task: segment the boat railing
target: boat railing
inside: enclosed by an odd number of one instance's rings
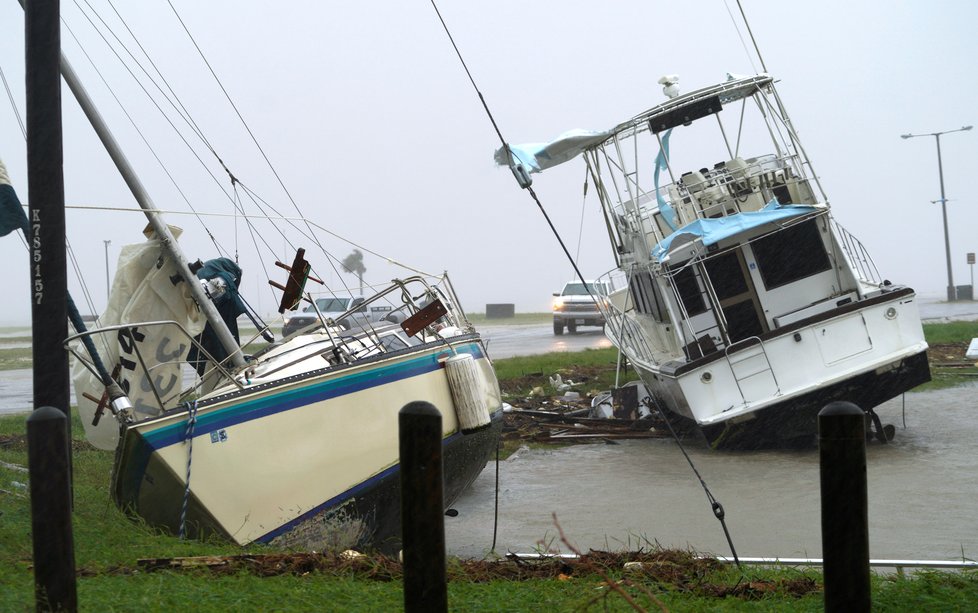
[[[623,174],[621,181],[611,182],[615,185],[627,184],[629,188],[623,193],[617,188],[614,194],[602,194],[603,198],[615,197],[616,201],[606,203],[620,221],[635,229],[641,229],[653,246],[680,228],[699,219],[718,218],[761,209],[774,199],[783,204],[816,204],[816,197],[808,179],[801,172],[801,160],[797,154],[769,154],[748,159],[736,158],[716,163],[713,168],[687,172],[675,181],[655,188],[642,189],[631,173],[624,173],[616,164],[615,171]],[[673,211],[667,214],[662,205],[669,207]]]
[[[627,297],[622,305],[617,305],[611,297],[598,301],[599,307],[611,332],[611,336],[622,351],[631,359],[636,359],[651,364],[657,363],[654,351],[650,345],[640,324],[633,318],[627,317],[627,312],[634,309],[630,295],[626,293]],[[625,279],[625,273],[619,269],[615,269],[598,278],[610,289],[609,296],[627,287]]]
[[[389,285],[340,314],[327,318],[320,313],[312,300],[313,307],[319,315],[320,320],[299,330],[295,334],[308,333],[324,327],[328,329],[345,320],[355,321],[355,315],[368,309],[371,304],[382,301],[391,306],[390,312],[385,316],[388,321],[395,322],[398,315],[406,319],[436,299],[440,299],[447,312],[443,317],[452,325],[462,329],[471,328],[471,324],[462,311],[456,294],[448,276],[444,274],[437,283],[429,283],[425,277],[415,276],[392,280]],[[373,332],[373,327],[369,323],[365,325],[357,325],[357,329],[361,329],[366,332]],[[397,292],[401,292],[398,297],[391,297]]]
[[[141,389],[151,392],[161,412],[202,390],[205,385],[212,386],[218,381],[228,381],[240,389],[243,387],[224,363],[229,360],[219,361],[201,345],[196,336],[191,334],[181,323],[170,320],[135,322],[98,327],[66,337],[64,346],[82,365],[98,379],[103,380],[87,350],[81,351],[83,338],[91,338],[96,347],[105,346],[105,342],[118,342],[131,350],[132,360],[125,356],[119,356],[118,363],[110,366],[123,370],[134,371],[137,364],[142,370],[144,383],[140,383]],[[137,340],[141,335],[139,329],[164,327],[187,341],[187,349],[176,353],[154,350],[153,359],[147,359]],[[191,386],[185,387],[181,384],[177,386],[178,392],[167,396],[158,386],[151,375],[154,370],[168,366],[177,365],[181,367],[188,365],[196,370],[197,363],[206,363],[207,367]],[[199,353],[197,360],[190,362],[188,355],[193,348]],[[95,340],[108,334],[114,337],[111,341]],[[154,359],[162,355],[167,359]]]
[[[832,217],[831,222],[838,238],[839,244],[850,268],[856,272],[861,280],[872,285],[879,285],[883,280],[868,252],[861,242]]]

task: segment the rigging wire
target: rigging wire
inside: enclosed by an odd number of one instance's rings
[[[174,6],[171,0],[166,0],[175,16],[189,38],[234,111],[252,140],[283,191],[301,218],[302,213],[293,197],[279,174],[231,97],[222,82],[219,78],[194,37]],[[325,248],[316,236],[307,222],[306,224],[312,239],[325,254]],[[341,282],[345,287],[345,284],[340,276]]]
[[[434,0],[430,0],[431,4],[435,11],[473,87],[478,95],[489,118],[506,152],[512,169],[513,157],[511,149],[502,134],[481,92],[475,82],[455,42],[453,37]],[[712,494],[687,453],[675,431],[666,419],[667,424],[681,450],[703,487],[715,516],[719,520],[738,567],[740,566],[734,546],[725,522],[725,513],[723,507]],[[522,180],[516,175],[521,187],[527,190],[544,216],[554,235],[588,293],[595,299],[578,267],[576,260],[572,258],[566,246],[529,182]],[[656,403],[655,408],[666,418]],[[518,174],[514,167],[514,175]]]
[[[126,21],[119,12],[111,0],[107,0],[109,5],[115,13],[135,43],[146,58],[170,93],[175,101],[183,111],[181,115],[205,146],[221,161],[214,148],[206,137],[203,131],[196,123],[191,114],[152,58],[140,42],[131,29]]]
[[[155,79],[92,6],[85,0],[83,0],[89,8],[131,59],[156,88],[168,103],[198,137],[203,144],[212,154],[230,178],[233,187],[239,182],[210,143],[177,95],[173,93],[174,102],[157,83]],[[235,207],[240,207],[240,199],[236,202],[235,197],[226,190],[184,135],[139,78],[127,64],[115,47],[101,31],[91,18],[75,0],[76,5],[126,70],[174,131],[192,153],[197,160]],[[194,207],[135,123],[96,66],[95,69],[129,119],[190,209],[196,213]],[[167,87],[172,92],[172,88],[148,53],[135,37],[131,30],[120,15],[121,20],[153,67],[160,75]],[[227,255],[205,222],[198,215],[198,221],[210,238],[219,254],[223,256]],[[260,251],[256,254],[260,263],[262,259]],[[235,241],[237,241],[237,228],[235,224]],[[309,239],[319,243],[314,235]],[[275,251],[269,247],[269,253],[274,255]],[[243,216],[245,211],[241,208],[240,212]],[[80,47],[84,48],[75,36]],[[275,228],[280,234],[282,230]],[[90,57],[89,61],[95,66]],[[268,271],[264,270],[267,278]],[[235,260],[239,259],[236,255]]]
[[[653,406],[659,414],[661,419],[665,422],[672,435],[689,465],[699,481],[705,492],[714,514],[720,522],[737,567],[740,568],[740,562],[733,543],[728,529],[725,522],[725,512],[722,505],[713,495],[682,444],[679,437],[665,413],[653,398],[647,396],[641,401],[648,407]]]
[[[498,125],[482,93],[479,89],[455,41],[434,0],[430,0],[431,4],[437,15],[454,49],[459,60],[480,100],[487,115],[506,153],[512,169],[513,154]],[[577,276],[584,286],[589,295],[597,302],[597,298],[593,294],[578,266],[576,261],[571,255],[567,247],[535,192],[529,182],[525,184],[521,182],[521,186],[529,193],[549,226],[554,236],[570,262]]]
[[[760,52],[760,50],[749,23],[748,21],[740,0],[736,0],[743,21],[752,42],[759,61],[764,72],[766,73],[767,71],[766,65]]]
[[[732,11],[727,0],[723,0],[726,9],[746,55],[752,69],[755,74],[758,72],[755,64],[754,59],[749,50],[740,28]]]
[[[585,179],[583,189],[581,216],[579,227],[579,232],[575,257],[575,260],[579,261],[580,251],[582,241],[586,204],[586,199],[588,191],[588,172],[585,168]]]
[[[176,180],[118,96],[70,26],[62,18],[62,22],[113,98],[116,102],[174,187],[191,210],[196,213],[195,208]],[[112,52],[184,143],[191,151],[198,161],[208,172],[221,189],[227,194],[220,182],[209,170],[206,165],[184,136],[133,72],[92,20],[75,1],[76,5]],[[223,255],[223,251],[207,224],[198,216],[197,220],[205,231],[219,253]]]
[[[4,87],[8,97],[10,104],[22,133],[26,137],[26,130],[24,122],[18,109],[11,89],[1,66],[0,67],[0,78],[3,82]]]
[[[78,282],[83,294],[86,305],[90,313],[95,313],[96,311],[91,293],[76,258],[75,254],[68,237],[65,237],[66,251],[67,255],[71,262]],[[2,69],[0,67],[0,79],[2,79],[12,111],[18,122],[23,137],[26,141],[27,135],[25,126],[13,95]],[[26,237],[20,232],[15,232],[20,239],[26,250],[30,250]],[[100,340],[105,350],[108,350],[107,341],[99,334]],[[69,294],[69,301],[72,299]]]

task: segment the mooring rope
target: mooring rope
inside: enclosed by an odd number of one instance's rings
[[[659,406],[650,396],[647,396],[641,401],[650,409],[654,407],[661,419],[665,422],[678,446],[703,488],[710,503],[714,514],[720,522],[736,565],[740,568],[740,562],[733,543],[728,529],[725,522],[725,512],[721,503],[714,497],[683,445],[680,438],[662,409]]]
[[[188,444],[188,450],[186,476],[186,482],[181,511],[178,536],[182,541],[185,537],[186,517],[189,499],[191,478],[193,436],[197,418],[197,399],[187,403],[188,415],[188,419],[183,440]]]

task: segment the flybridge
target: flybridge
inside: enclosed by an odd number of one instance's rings
[[[733,78],[723,83],[704,88],[679,96],[652,108],[615,127],[611,133],[617,136],[628,136],[648,128],[655,134],[680,125],[688,125],[693,121],[720,112],[723,106],[753,95],[765,89],[774,82],[774,78],[765,74],[748,77]]]

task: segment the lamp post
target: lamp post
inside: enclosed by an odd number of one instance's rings
[[[956,290],[953,282],[951,256],[949,240],[945,191],[944,187],[940,140],[940,135],[956,132],[971,130],[973,126],[969,125],[958,129],[926,134],[905,134],[901,135],[901,139],[908,139],[921,136],[934,136],[936,140],[940,183],[941,196],[940,200],[942,208],[943,224],[945,243],[947,274],[947,301],[956,301]]]
[[[109,270],[109,261],[108,248],[111,243],[111,240],[103,240],[104,245],[105,249],[105,257],[106,279],[106,285],[107,299],[109,298],[111,289]]]

